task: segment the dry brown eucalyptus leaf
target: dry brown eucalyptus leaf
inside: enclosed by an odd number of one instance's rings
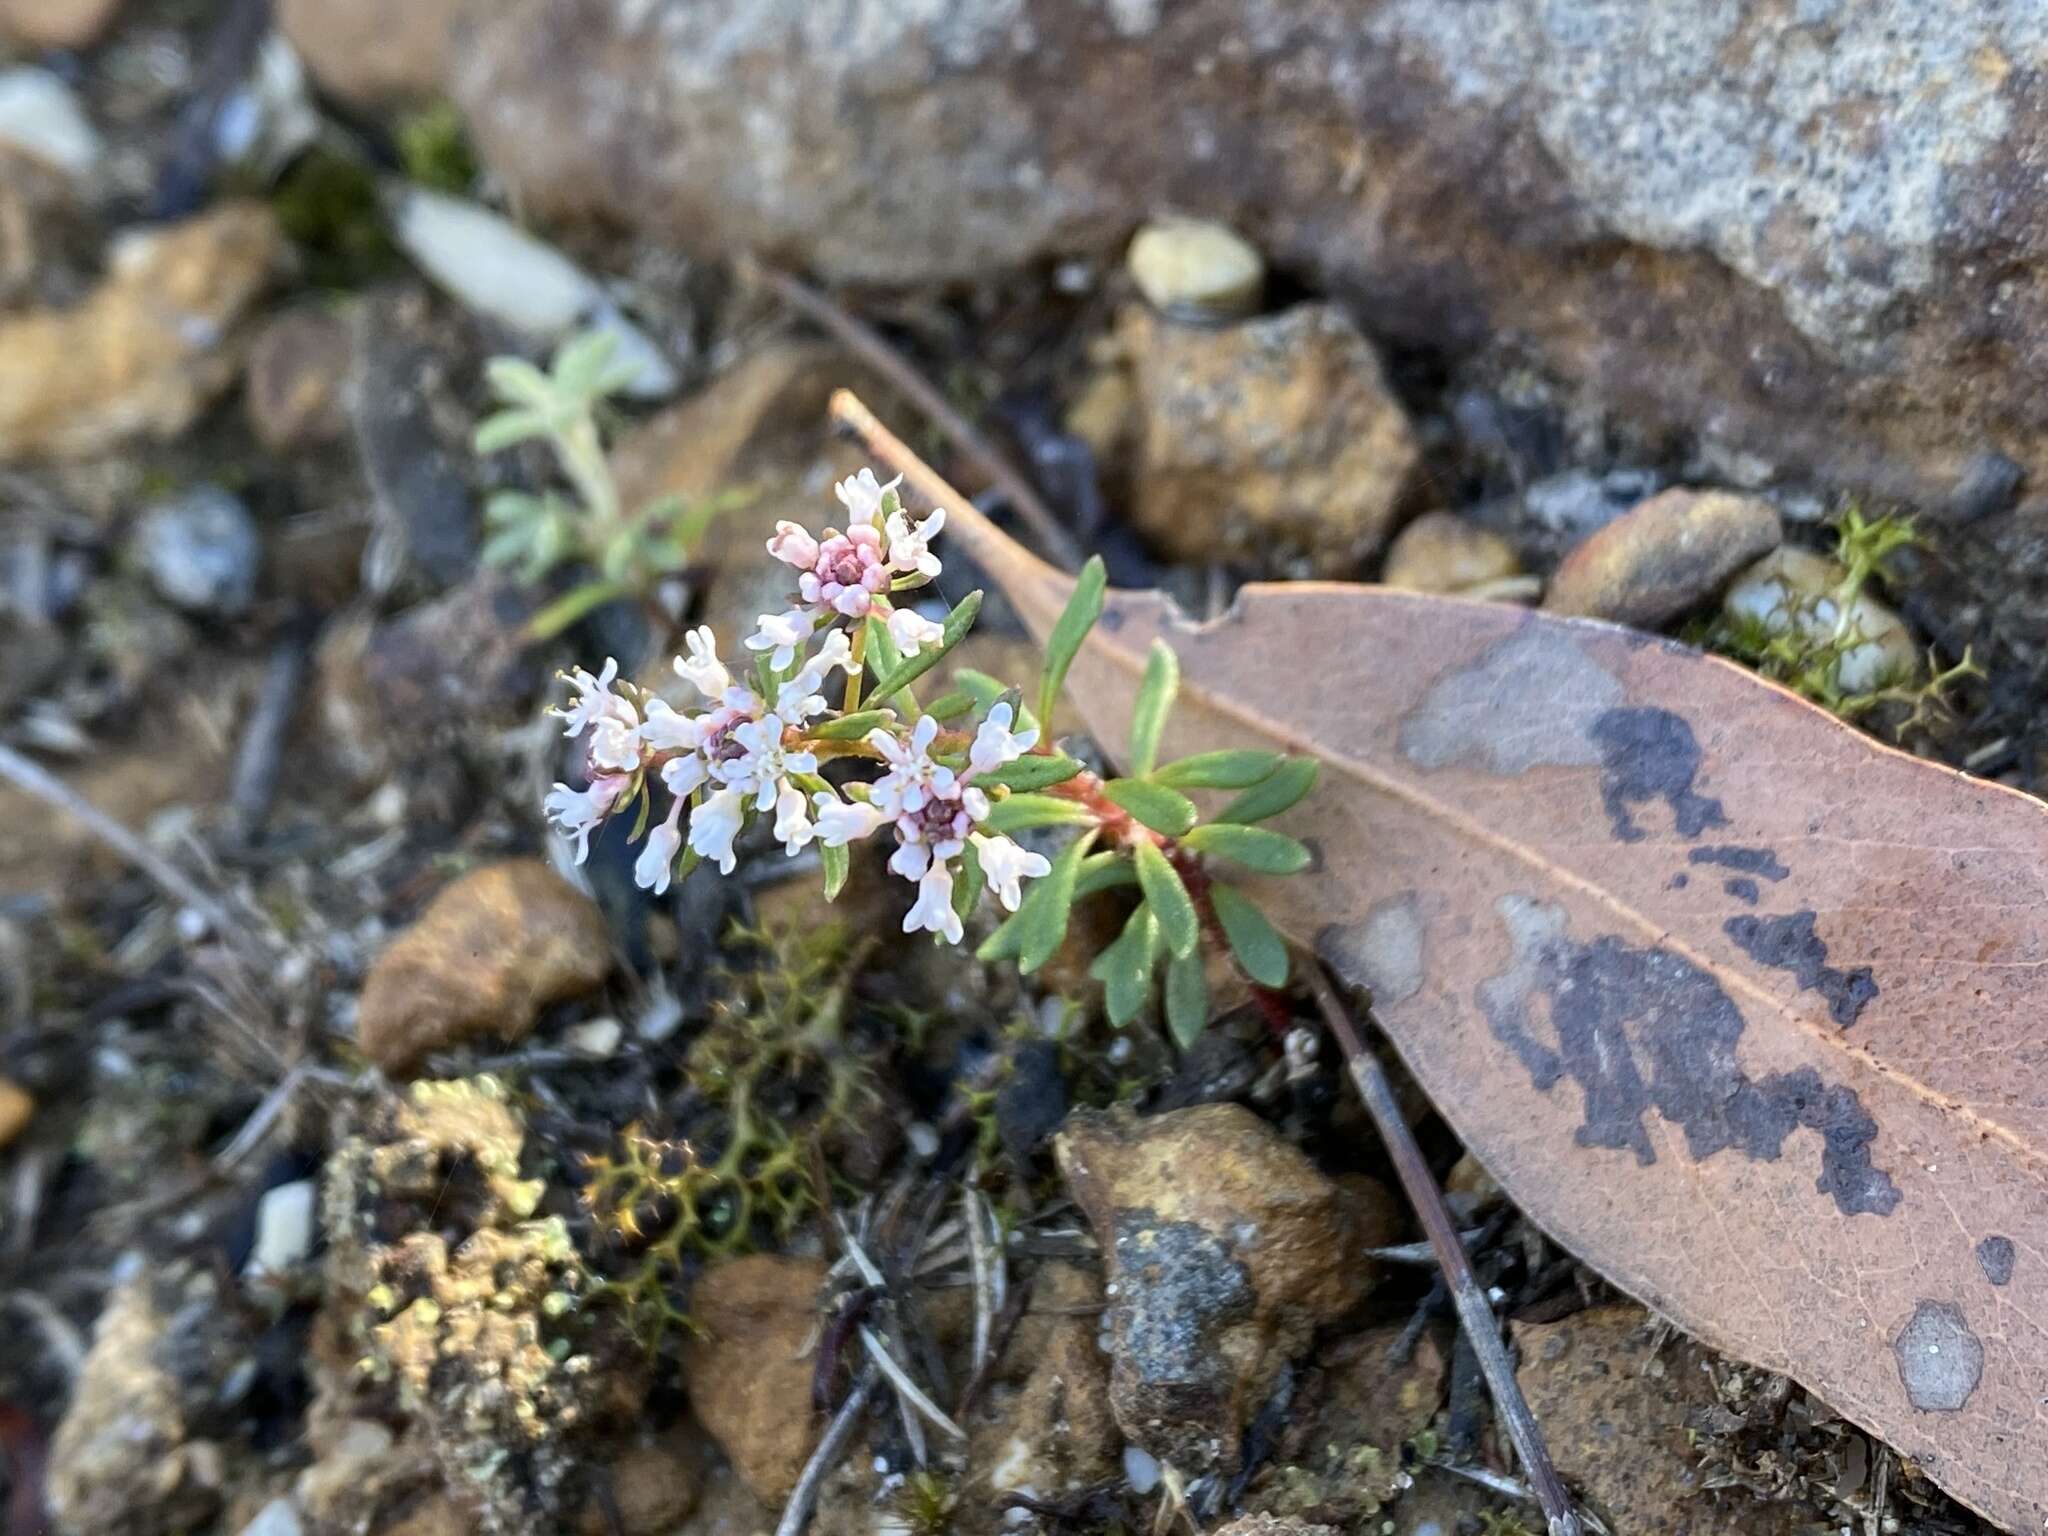
[[[1179,655],[1182,685],[1167,752],[1274,746],[1323,760],[1322,786],[1277,825],[1312,844],[1319,868],[1262,892],[1274,921],[1373,996],[1375,1013],[1439,1108],[1520,1205],[1570,1250],[1716,1348],[1791,1376],[1916,1461],[1953,1494],[2014,1533],[2048,1530],[2048,807],[1884,747],[1789,693],[1689,648],[1602,624],[1381,588],[1304,583],[1253,586],[1215,623],[1193,624],[1156,593],[1115,592],[1068,679],[1067,705],[1113,755],[1120,747],[1149,644],[1163,636]],[[1043,640],[1072,582],[951,500],[947,536],[984,568]]]

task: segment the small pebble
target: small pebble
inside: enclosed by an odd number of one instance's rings
[[[1671,489],[1643,502],[1575,546],[1556,572],[1544,602],[1545,610],[1562,614],[1595,617],[1647,629],[1659,627],[1712,598],[1738,570],[1779,545],[1784,534],[1776,509],[1762,499],[1719,492]]]
[[[1177,218],[1148,223],[1133,239],[1127,258],[1128,270],[1141,293],[1153,307],[1169,317],[1216,322],[1242,318],[1258,311],[1263,295],[1265,263],[1256,249],[1226,225]]]
[[[105,150],[101,137],[85,115],[71,89],[54,73],[31,65],[0,70],[0,142],[82,181],[96,171]]]
[[[0,1148],[4,1148],[16,1139],[32,1120],[36,1108],[34,1098],[10,1078],[0,1077]]]
[[[240,499],[219,486],[203,485],[150,507],[141,517],[134,535],[136,555],[155,588],[169,601],[193,613],[226,618],[243,614],[254,600],[262,544],[255,521]]]
[[[289,1271],[304,1261],[311,1251],[316,1219],[317,1187],[313,1179],[299,1179],[267,1189],[258,1202],[255,1239],[243,1272],[248,1276],[277,1275]]]
[[[1134,1445],[1126,1445],[1123,1452],[1123,1464],[1127,1482],[1132,1492],[1140,1496],[1148,1495],[1158,1486],[1161,1476],[1161,1465],[1154,1456]]]
[[[623,1026],[617,1018],[603,1017],[576,1025],[565,1033],[565,1042],[569,1048],[581,1054],[597,1059],[607,1058],[615,1054],[623,1040]]]
[[[1786,545],[1754,563],[1730,585],[1722,605],[1728,618],[1755,621],[1775,636],[1797,628],[1809,641],[1823,645],[1835,631],[1840,611],[1833,595],[1846,573],[1834,561],[1808,550]],[[1846,693],[1862,693],[1919,675],[1920,651],[1899,616],[1867,590],[1857,595],[1848,613],[1848,628],[1866,642],[1847,649],[1837,664],[1834,685]]]
[[[303,1525],[296,1507],[290,1499],[280,1497],[266,1504],[242,1530],[241,1536],[301,1536]]]
[[[1619,469],[1600,474],[1574,468],[1536,480],[1528,486],[1523,496],[1524,509],[1533,521],[1547,530],[1574,538],[1586,536],[1661,489],[1658,476],[1649,470]]]
[[[1384,585],[1411,591],[1452,594],[1519,574],[1520,562],[1513,547],[1503,537],[1446,511],[1434,511],[1417,518],[1401,531],[1390,546],[1381,578]]]
[[[908,1128],[907,1135],[909,1143],[915,1155],[922,1160],[927,1160],[936,1155],[940,1145],[940,1139],[936,1130],[926,1121],[915,1121]]]

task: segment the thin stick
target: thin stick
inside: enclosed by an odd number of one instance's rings
[[[1003,494],[1033,532],[1045,553],[1067,570],[1077,569],[1082,560],[1073,539],[1050,507],[1018,471],[883,337],[824,295],[787,273],[754,261],[749,268],[790,305],[827,330],[881,373],[943,432]]]
[[[74,818],[94,836],[155,883],[166,895],[201,914],[217,935],[230,936],[237,926],[225,907],[125,826],[113,819],[44,768],[4,745],[0,745],[0,777],[36,798]]]
[[[259,691],[243,732],[233,766],[225,831],[231,844],[248,844],[261,829],[275,797],[287,732],[300,697],[300,687],[309,657],[309,632],[300,624],[274,647]]]
[[[1429,1172],[1382,1068],[1365,1046],[1349,1014],[1341,1004],[1318,962],[1302,965],[1323,1017],[1345,1056],[1351,1080],[1385,1144],[1408,1197],[1434,1249],[1465,1334],[1472,1345],[1499,1416],[1548,1523],[1549,1536],[1582,1536],[1584,1527],[1550,1459],[1539,1427],[1519,1388],[1492,1306],[1477,1280],[1436,1181]]]
[[[840,1459],[879,1380],[879,1373],[872,1367],[858,1378],[845,1400],[832,1418],[805,1466],[776,1527],[775,1536],[798,1536],[809,1518],[823,1481]]]

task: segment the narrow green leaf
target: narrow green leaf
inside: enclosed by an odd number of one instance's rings
[[[581,584],[543,608],[530,619],[526,627],[527,637],[537,640],[548,639],[560,634],[599,606],[623,594],[624,587],[616,581],[592,581]]]
[[[901,667],[903,659],[881,618],[871,615],[864,622],[864,666],[866,679],[877,680]],[[916,721],[919,713],[915,697],[907,694],[900,708],[906,719]],[[873,696],[871,689],[861,702],[870,702]]]
[[[1168,965],[1165,988],[1166,1013],[1169,1029],[1176,1042],[1184,1050],[1190,1047],[1206,1028],[1209,1014],[1209,994],[1202,958],[1198,953],[1175,957]]]
[[[1028,975],[1038,970],[1063,942],[1070,920],[1079,866],[1088,853],[1097,833],[1092,829],[1081,834],[1056,857],[1048,874],[1037,881],[1019,914],[1026,918],[1018,958],[1019,970]]]
[[[1193,954],[1199,941],[1199,920],[1192,901],[1180,877],[1157,845],[1147,841],[1139,844],[1136,851],[1136,875],[1146,898],[1156,913],[1169,949],[1177,958]]]
[[[501,356],[490,359],[485,366],[486,380],[495,397],[512,404],[544,412],[554,408],[556,391],[553,384],[541,370],[525,359],[512,356]]]
[[[850,872],[850,849],[844,846],[835,847],[820,843],[819,848],[821,863],[824,875],[824,894],[827,901],[834,900],[843,888]]]
[[[1150,775],[1153,782],[1179,789],[1241,789],[1263,781],[1285,761],[1281,754],[1257,749],[1226,749],[1192,755],[1161,766]]]
[[[1036,714],[1050,734],[1055,704],[1076,653],[1103,611],[1107,580],[1106,568],[1100,556],[1092,556],[1081,569],[1071,598],[1048,639]]]
[[[1179,837],[1194,826],[1198,816],[1196,805],[1177,791],[1154,782],[1137,779],[1112,779],[1103,784],[1103,795],[1146,826],[1166,836]]]
[[[1039,827],[1068,824],[1083,825],[1095,823],[1095,815],[1076,802],[1048,795],[1024,793],[1009,795],[994,801],[981,825],[985,831],[1004,833]]]
[[[972,711],[976,705],[973,697],[965,691],[955,690],[925,706],[925,712],[943,722],[948,722]]]
[[[480,457],[495,454],[523,442],[545,435],[549,429],[548,421],[536,411],[515,408],[494,414],[480,423],[474,432],[472,442],[474,452]]]
[[[1105,986],[1105,1010],[1111,1023],[1119,1028],[1137,1015],[1149,994],[1152,973],[1163,946],[1159,926],[1149,907],[1141,903],[1131,916],[1117,940],[1104,950],[1090,967],[1090,975]]]
[[[1030,905],[1031,898],[1029,894],[1019,911],[1007,917],[975,952],[981,962],[990,963],[1016,958],[1020,951],[1025,933],[1024,916]]]
[[[999,680],[975,669],[962,668],[954,673],[956,684],[972,698],[978,711],[984,715],[1007,695],[1015,691]],[[1018,704],[1013,729],[1018,732],[1038,727],[1038,717],[1028,708]]]
[[[1267,777],[1249,788],[1229,804],[1214,820],[1221,822],[1249,823],[1265,820],[1290,808],[1302,799],[1314,788],[1319,772],[1318,761],[1311,757],[1288,757]]]
[[[1035,790],[1066,782],[1081,772],[1083,764],[1061,753],[1045,754],[1028,754],[990,773],[978,776],[976,782],[1001,784],[1013,790]]]
[[[564,340],[554,354],[550,369],[555,389],[564,396],[594,398],[607,392],[604,387],[614,375],[610,367],[618,346],[618,337],[612,333],[594,329],[575,333]]]
[[[1127,767],[1132,778],[1143,778],[1152,774],[1157,762],[1159,741],[1179,688],[1179,668],[1176,654],[1163,640],[1154,639],[1133,711]]]
[[[978,902],[985,886],[985,876],[979,861],[977,850],[971,842],[962,851],[960,871],[955,880],[953,892],[953,910],[965,922]]]
[[[1215,823],[1193,829],[1184,840],[1185,846],[1200,853],[1222,857],[1258,873],[1280,875],[1298,873],[1313,861],[1309,849],[1298,840],[1268,829],[1227,823]]]
[[[893,711],[882,709],[869,709],[841,716],[810,727],[807,733],[815,739],[846,741],[859,740],[875,728],[889,725],[895,718]]]
[[[1111,888],[1135,883],[1137,878],[1131,859],[1120,849],[1091,855],[1083,864],[1076,887],[1077,899]]]
[[[1268,920],[1250,900],[1231,886],[1218,882],[1210,887],[1210,897],[1218,920],[1234,954],[1248,975],[1262,985],[1274,988],[1285,987],[1289,973],[1288,953],[1284,942]]]
[[[880,674],[867,700],[871,705],[887,702],[913,681],[937,665],[969,632],[981,605],[983,593],[976,589],[952,609],[943,625],[943,637],[937,644],[924,646],[916,656],[898,661],[894,668]],[[874,621],[871,617],[871,646]]]

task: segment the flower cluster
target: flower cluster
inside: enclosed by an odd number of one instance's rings
[[[642,827],[652,818],[655,785],[670,797],[666,816],[648,830],[634,878],[659,895],[680,866],[705,858],[728,874],[736,865],[735,842],[751,817],[772,817],[772,834],[792,856],[816,841],[831,859],[888,826],[898,842],[888,867],[918,888],[903,928],[961,940],[967,896],[985,886],[1013,913],[1023,900],[1022,881],[1048,873],[1049,861],[990,828],[989,779],[1036,747],[1040,736],[1005,699],[990,703],[972,729],[943,730],[936,715],[918,713],[904,688],[905,710],[857,710],[862,678],[875,650],[913,658],[943,644],[947,630],[890,598],[934,580],[942,568],[928,546],[944,520],[942,511],[913,524],[890,485],[865,470],[836,487],[850,526],[816,537],[792,522],[779,523],[767,551],[798,571],[795,602],[783,615],[765,615],[745,646],[757,655],[752,676],[738,678],[720,658],[710,629],[693,629],[673,667],[702,701],[687,712],[619,679],[617,662],[565,675],[575,697],[559,711],[567,736],[584,738],[587,787],[557,783],[543,802],[546,813],[586,858],[591,833],[609,818],[639,804]],[[836,786],[819,773],[826,755],[881,769],[873,781]],[[829,701],[825,687],[835,672],[845,675],[844,710]]]

